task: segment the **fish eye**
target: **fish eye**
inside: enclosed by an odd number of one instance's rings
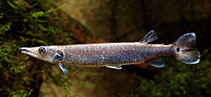
[[[176,51],[179,52],[180,50],[179,46],[178,48],[177,46]]]
[[[40,47],[38,50],[39,53],[41,54],[45,54],[46,53],[46,49],[44,47]]]

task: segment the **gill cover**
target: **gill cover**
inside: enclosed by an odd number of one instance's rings
[[[176,40],[173,44],[174,46],[175,44],[175,51],[174,49],[176,59],[186,64],[195,64],[199,63],[200,59],[200,53],[197,48],[195,48],[196,41],[196,37],[195,33],[188,33],[186,34],[185,34]]]

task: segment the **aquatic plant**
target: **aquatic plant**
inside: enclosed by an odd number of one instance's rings
[[[0,82],[0,96],[24,97],[31,96],[35,96],[39,94],[39,87],[43,80],[43,72],[50,72],[51,67],[50,65],[40,61],[26,61],[30,58],[19,53],[19,47],[22,46],[46,45],[55,44],[69,44],[73,43],[71,31],[67,32],[64,31],[63,28],[64,25],[60,25],[62,20],[64,21],[60,13],[59,8],[54,6],[50,1],[46,0],[1,0],[0,5],[0,70],[1,68],[0,75],[2,76]],[[68,79],[63,77],[62,81],[54,76],[61,77],[61,75],[57,74],[52,77],[59,80],[58,82],[63,84],[57,84],[63,86],[68,86],[66,84],[71,84],[64,80]]]

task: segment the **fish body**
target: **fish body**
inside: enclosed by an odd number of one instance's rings
[[[139,42],[132,42],[110,43],[106,43],[88,44],[66,45],[43,46],[37,47],[22,47],[20,48],[21,52],[31,56],[51,63],[58,64],[60,68],[65,74],[69,71],[63,66],[63,64],[75,66],[92,67],[105,67],[117,69],[121,69],[121,65],[126,65],[146,63],[152,66],[160,68],[160,67],[164,67],[164,63],[160,58],[156,59],[157,57],[164,56],[173,56],[178,60],[184,63],[189,64],[197,64],[200,60],[200,54],[198,50],[194,47],[195,43],[196,37],[194,33],[188,33],[182,36],[176,41],[173,43],[168,45],[160,44],[150,44],[148,43],[158,39],[156,34],[152,29],[148,34],[143,37]]]
[[[77,45],[73,45],[63,46],[59,47],[62,52],[64,52],[64,62],[71,65],[82,66],[94,67],[96,66],[100,67],[108,65],[113,66],[118,65],[137,64],[142,63],[153,58],[160,56],[168,56],[173,55],[173,46],[171,45],[150,44],[138,42],[133,42],[129,43],[111,43],[93,44]]]

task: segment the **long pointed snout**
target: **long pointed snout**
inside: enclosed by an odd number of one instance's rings
[[[37,52],[35,48],[23,47],[19,48],[19,49],[21,53],[21,54],[25,54],[29,55],[33,57],[38,57],[38,56]]]

